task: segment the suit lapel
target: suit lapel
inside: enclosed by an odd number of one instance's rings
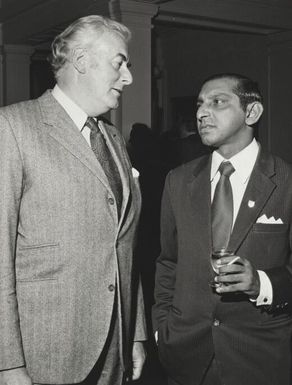
[[[39,98],[40,106],[44,123],[48,128],[48,134],[52,137],[76,158],[94,174],[107,189],[111,191],[110,185],[101,165],[97,160],[96,157],[83,136],[76,127],[74,123],[65,111],[48,90],[44,95]],[[130,188],[128,171],[126,167],[127,162],[125,158],[126,156],[122,150],[119,135],[115,133],[115,130],[109,127],[105,127],[105,123],[100,122],[101,128],[110,150],[119,170],[123,189],[123,198],[120,219],[122,219],[129,198]]]
[[[111,189],[101,166],[83,136],[75,126],[74,123],[65,111],[52,95],[50,91],[47,91],[44,95],[39,98],[40,106],[44,123],[48,128],[48,134],[52,137],[59,143],[85,166],[104,184],[107,189]]]
[[[276,187],[275,183],[270,179],[275,173],[274,161],[272,157],[260,150],[259,155],[251,176],[240,207],[229,244],[229,249],[235,252],[238,249],[258,217]],[[191,202],[192,214],[194,216],[195,234],[197,241],[201,244],[204,249],[212,250],[211,225],[211,188],[210,177],[211,157],[204,157],[200,163],[196,166],[188,183],[187,187]]]
[[[258,217],[269,198],[276,187],[275,183],[270,178],[275,174],[274,161],[270,155],[266,154],[260,150],[258,158],[253,170],[239,210],[232,234],[230,240],[228,248],[234,252],[238,249]]]
[[[130,192],[130,187],[128,170],[126,167],[127,161],[126,161],[124,152],[121,146],[121,142],[118,135],[113,128],[109,127],[106,128],[104,123],[100,120],[99,124],[102,132],[106,140],[108,146],[115,162],[116,162],[119,171],[122,184],[123,192],[123,196],[120,219],[122,218],[126,207]]]
[[[211,240],[211,190],[210,177],[211,157],[204,157],[201,161],[195,168],[192,173],[192,175],[187,185],[187,188],[190,199],[191,208],[190,212],[193,216],[194,226],[194,236],[199,243],[201,243],[203,249],[211,250],[212,245]]]

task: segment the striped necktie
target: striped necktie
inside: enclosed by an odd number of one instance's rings
[[[104,137],[97,123],[94,118],[88,117],[86,121],[85,125],[90,128],[90,139],[91,147],[97,159],[100,163],[102,167],[107,178],[114,195],[117,205],[117,210],[119,215],[120,213],[122,202],[122,184],[119,171]]]

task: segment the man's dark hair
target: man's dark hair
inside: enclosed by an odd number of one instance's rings
[[[203,85],[209,81],[221,79],[230,79],[235,81],[236,83],[233,89],[233,91],[239,98],[242,109],[246,112],[247,105],[254,102],[258,102],[263,103],[263,98],[261,93],[259,89],[258,83],[243,75],[235,73],[222,73],[216,74],[211,76],[204,80]]]

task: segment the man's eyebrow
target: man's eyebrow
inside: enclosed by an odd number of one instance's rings
[[[215,96],[215,98],[221,96],[225,96],[230,97],[231,95],[231,93],[223,91],[220,91],[216,92],[214,94],[210,95],[210,98],[214,98]]]
[[[122,53],[118,53],[117,56],[121,57],[123,61],[128,62],[129,60],[130,59],[123,54]]]
[[[219,91],[217,92],[216,90],[216,92],[210,95],[206,96],[205,100],[206,99],[212,99],[224,96],[230,98],[231,96],[232,95],[228,92],[223,91]],[[199,103],[203,103],[204,99],[202,96],[199,96],[196,101],[197,105]]]

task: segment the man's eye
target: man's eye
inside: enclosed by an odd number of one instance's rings
[[[225,104],[226,100],[217,98],[213,100],[213,104],[216,106],[221,106]]]
[[[117,62],[113,62],[113,64],[114,68],[118,69],[122,66],[123,62],[124,61],[115,61]]]

